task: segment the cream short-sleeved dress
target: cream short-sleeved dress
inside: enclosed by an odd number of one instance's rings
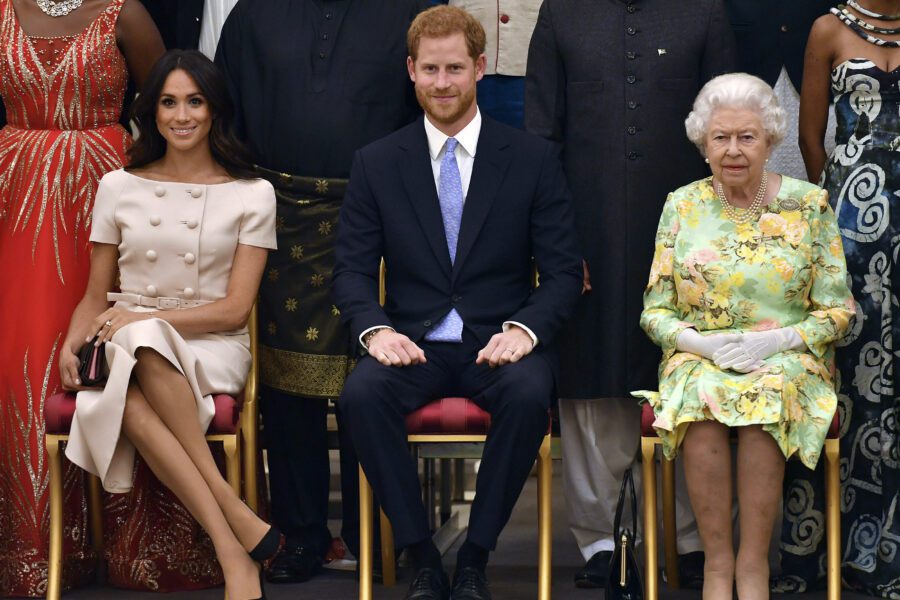
[[[225,297],[234,256],[238,243],[275,250],[275,197],[272,185],[264,180],[243,180],[211,185],[157,182],[119,170],[106,174],[100,182],[94,206],[91,242],[118,245],[121,292],[144,296],[214,301]],[[250,367],[249,338],[246,328],[234,331],[182,336],[167,322],[155,318],[132,323],[120,329],[105,346],[109,377],[104,389],[79,391],[66,456],[74,463],[100,477],[106,491],[121,493],[132,489],[135,447],[120,433],[126,393],[138,348],[149,347],[160,353],[184,374],[194,393],[200,425],[205,432],[214,414],[213,393],[237,394],[243,387]],[[119,300],[115,306],[136,311],[158,310]]]

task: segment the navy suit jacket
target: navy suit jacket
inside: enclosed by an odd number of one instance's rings
[[[576,237],[572,205],[555,144],[499,123],[483,115],[471,179],[462,216],[455,264],[451,264],[422,118],[356,152],[338,226],[333,291],[342,319],[349,323],[354,339],[371,326],[389,325],[417,342],[454,307],[467,327],[484,346],[506,321],[517,321],[529,327],[540,340],[536,351],[547,355],[555,335],[574,307],[582,287],[582,265]],[[387,299],[383,308],[378,301],[379,262],[385,257]],[[531,286],[534,263],[539,271],[539,287]]]

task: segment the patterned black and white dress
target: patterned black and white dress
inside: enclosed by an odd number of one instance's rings
[[[900,348],[900,308],[898,304],[898,261],[900,257],[900,67],[888,73],[866,58],[845,60],[832,71],[832,89],[837,120],[836,147],[827,162],[820,185],[828,190],[842,237],[852,292],[857,302],[857,317],[848,336],[838,344],[839,410],[841,417],[841,461],[842,563],[844,580],[879,598],[900,599],[900,403],[893,362]],[[791,464],[787,475],[782,547],[783,566],[788,578],[781,583],[800,591],[810,581],[824,576],[824,494],[821,480]]]

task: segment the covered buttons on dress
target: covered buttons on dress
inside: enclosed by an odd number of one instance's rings
[[[149,296],[155,297],[157,294],[157,290],[156,286],[152,285],[147,285],[145,289],[146,290],[146,294]]]
[[[158,256],[156,251],[151,249],[146,251],[145,255],[147,259],[148,260],[152,262],[156,261]]]
[[[152,226],[156,226],[160,225],[161,221],[161,217],[158,215],[154,215],[149,216],[149,221]]]
[[[184,255],[184,260],[186,264],[192,264],[195,262],[196,258],[194,254],[189,252]]]
[[[154,193],[157,197],[161,197],[165,196],[166,192],[165,188],[161,185],[157,185],[154,189]]]

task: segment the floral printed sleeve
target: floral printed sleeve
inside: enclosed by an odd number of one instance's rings
[[[662,348],[665,360],[672,356],[675,350],[676,338],[680,332],[691,325],[683,321],[677,306],[677,295],[674,276],[674,252],[675,244],[680,227],[680,219],[677,207],[677,201],[672,194],[669,194],[661,216],[655,240],[655,251],[648,283],[644,293],[644,306],[641,316],[640,324],[651,340]]]
[[[812,239],[813,275],[808,297],[809,311],[808,317],[794,326],[812,353],[821,358],[827,351],[829,345],[843,337],[850,325],[850,320],[855,312],[854,301],[846,282],[847,272],[844,254],[835,216],[827,201],[827,193],[824,189],[809,192],[817,197],[811,199],[810,231]]]

